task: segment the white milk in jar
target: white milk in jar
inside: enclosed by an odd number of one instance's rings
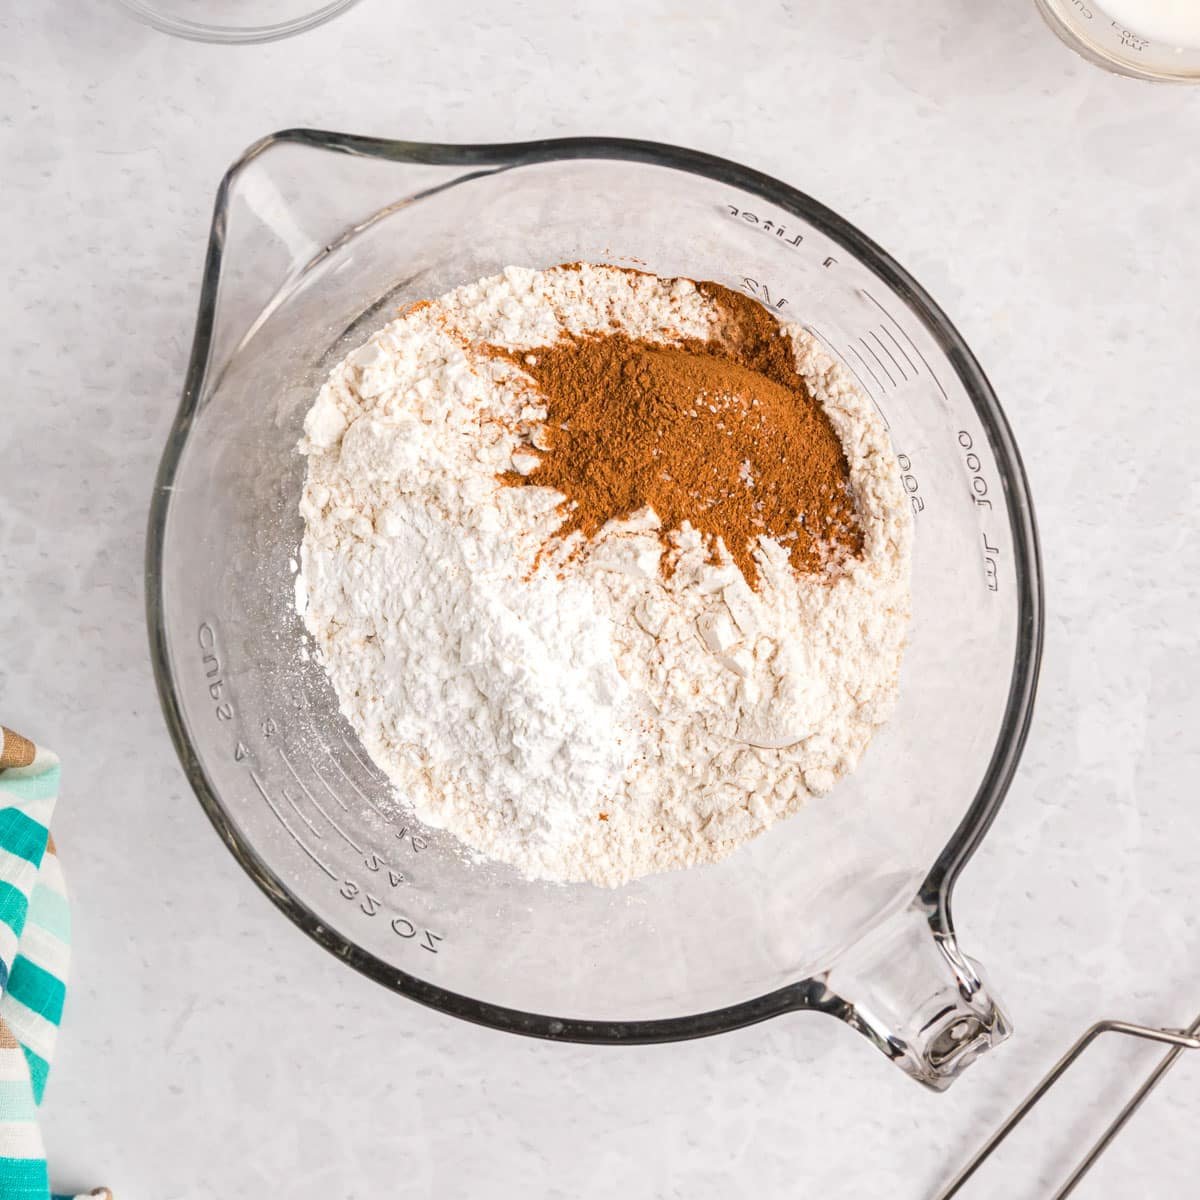
[[[1168,46],[1200,48],[1200,0],[1101,0],[1103,10],[1112,18],[1126,27],[1130,32]]]

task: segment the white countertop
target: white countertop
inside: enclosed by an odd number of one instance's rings
[[[57,834],[76,903],[74,983],[44,1115],[52,1167],[61,1186],[110,1183],[121,1198],[460,1196],[925,1198],[1087,1023],[1103,1015],[1180,1025],[1200,1011],[1197,813],[1200,546],[1191,505],[1199,498],[1200,89],[1145,85],[1109,76],[1073,57],[1041,24],[1030,0],[887,4],[613,0],[592,18],[551,0],[485,6],[372,0],[321,30],[270,47],[218,48],[170,40],[97,3],[0,1],[0,343],[10,378],[0,398],[0,718],[58,750],[66,765]],[[955,914],[965,950],[983,961],[1018,1030],[942,1097],[916,1087],[851,1031],[827,1018],[797,1015],[707,1041],[635,1050],[544,1044],[476,1028],[402,1000],[343,967],[279,916],[214,835],[184,779],[158,711],[143,628],[142,561],[146,505],[186,364],[214,187],[229,161],[260,134],[295,124],[444,142],[598,133],[667,140],[728,156],[795,184],[840,211],[897,256],[944,306],[987,369],[1018,434],[1038,505],[1047,571],[1047,649],[1035,728],[1006,808],[958,888]],[[1106,1044],[968,1195],[1012,1197],[1055,1179],[1158,1051]],[[1194,1195],[1200,1063],[1185,1058],[1078,1196]]]

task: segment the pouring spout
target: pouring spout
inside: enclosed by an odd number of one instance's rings
[[[978,964],[961,953],[952,930],[940,927],[937,911],[919,899],[888,917],[842,955],[818,979],[822,994],[812,1005],[835,1015],[870,1039],[884,1054],[915,1080],[937,1091],[943,1091],[976,1059],[1008,1038],[1013,1028],[984,981]]]

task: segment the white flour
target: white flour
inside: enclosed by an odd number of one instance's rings
[[[423,821],[450,829],[468,846],[534,877],[615,885],[648,872],[718,859],[851,771],[894,702],[908,619],[911,517],[886,434],[867,400],[799,327],[790,327],[800,371],[843,442],[864,535],[864,557],[834,581],[795,575],[778,543],[761,539],[759,590],[753,592],[728,557],[713,566],[697,532],[686,527],[672,534],[679,561],[668,580],[657,569],[662,549],[652,511],[608,527],[579,550],[579,534],[533,565],[560,521],[557,491],[500,485],[498,472],[533,469],[542,409],[531,403],[530,379],[509,363],[469,349],[479,340],[525,350],[552,343],[563,333],[619,332],[656,341],[709,337],[718,318],[714,304],[688,283],[586,266],[539,273],[513,268],[402,315],[335,368],[306,419],[301,449],[309,459],[297,600],[343,709],[370,754]]]

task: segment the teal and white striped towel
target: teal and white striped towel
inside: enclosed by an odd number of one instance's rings
[[[70,952],[70,918],[61,868],[49,829],[58,792],[59,766],[57,757],[0,725],[0,1200],[69,1200],[51,1192],[37,1113],[47,1080],[64,1003]],[[112,1199],[103,1187],[85,1195]]]

